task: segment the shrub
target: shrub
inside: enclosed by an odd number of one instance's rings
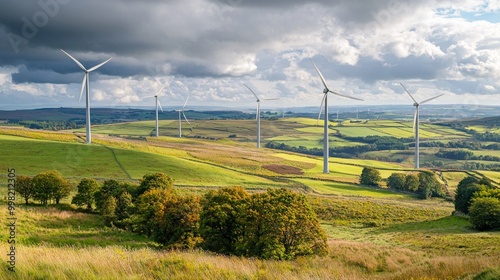
[[[34,187],[34,191],[33,198],[39,201],[44,205],[48,204],[49,201],[53,199],[55,200],[56,204],[58,204],[62,198],[67,197],[70,193],[71,187],[58,171],[52,170],[53,171],[48,171],[37,174],[32,180]]]
[[[245,256],[256,257],[267,259],[292,259],[298,256],[316,254],[324,254],[327,252],[326,235],[320,225],[315,213],[307,201],[304,195],[297,194],[285,189],[270,190],[265,193],[256,194],[252,195],[248,205],[240,218],[244,228],[243,233],[243,237],[238,240],[236,244],[237,253]]]
[[[29,199],[34,197],[35,193],[35,187],[32,181],[32,177],[26,176],[21,175],[16,178],[15,185],[15,189],[18,194],[23,198],[25,199],[25,203],[27,204],[29,203]]]
[[[100,187],[98,183],[95,179],[88,179],[86,178],[81,180],[77,187],[78,192],[73,198],[71,203],[79,206],[86,205],[89,210],[93,208],[93,205],[95,201],[95,194],[99,189]]]
[[[360,184],[364,185],[373,186],[379,186],[379,183],[382,179],[378,170],[372,168],[366,167],[362,169],[362,173],[360,179]]]
[[[140,196],[142,194],[151,189],[165,189],[171,191],[173,191],[173,180],[169,177],[163,173],[156,173],[152,174],[145,174],[141,180],[140,184],[136,191],[135,196],[136,197]]]
[[[400,190],[404,190],[405,188],[406,179],[406,175],[402,173],[393,173],[388,177],[387,182],[387,186],[392,189]]]
[[[243,226],[237,218],[242,215],[243,208],[250,197],[246,190],[240,187],[225,188],[215,191],[211,191],[204,195],[201,201],[202,209],[200,216],[200,235],[204,240],[202,244],[203,248],[214,252],[229,255],[235,254],[236,249],[235,247],[237,240],[243,235]]]
[[[480,197],[478,198],[474,198],[469,209],[469,214],[470,220],[474,228],[480,230],[489,230],[494,229],[500,227],[500,200],[496,198],[492,197]]]

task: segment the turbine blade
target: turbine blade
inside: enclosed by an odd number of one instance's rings
[[[97,65],[89,69],[88,72],[91,72],[99,68],[111,60],[113,58],[109,58],[109,59],[100,64]]]
[[[185,102],[182,108],[182,111],[184,109],[187,104],[187,103],[189,99],[190,95],[187,96],[189,97],[187,97]]]
[[[318,115],[317,124],[318,125],[322,111],[323,105],[327,96],[328,93],[327,93],[323,95],[322,101],[320,106],[320,110]]]
[[[156,95],[157,95],[165,88],[165,84],[157,93]]]
[[[76,59],[68,53],[65,51],[61,49],[61,51],[71,58],[82,70],[87,71],[87,69]]]
[[[329,92],[330,92],[336,95],[352,99],[357,100],[364,101],[364,100],[359,98],[353,97],[346,95],[342,94],[332,91],[329,90]]]
[[[182,114],[187,123],[190,124],[190,123],[187,118],[185,114],[184,115],[184,111],[182,111]]]
[[[309,59],[313,65],[319,75],[322,82],[325,88],[325,89],[329,90],[325,80],[322,74],[316,65],[310,57]]]
[[[263,100],[278,100],[281,98],[269,98],[267,99],[260,99]]]
[[[422,104],[428,102],[441,96],[445,94],[440,94],[440,95],[427,99],[419,103]]]
[[[255,97],[257,100],[258,103],[260,100],[254,91],[249,87],[245,84],[242,84],[249,89]]]
[[[85,73],[84,76],[82,83],[81,91],[79,99],[79,103],[80,103],[82,98],[84,89],[86,84],[87,77],[87,73]]]
[[[400,84],[404,89],[406,92],[417,105],[418,103],[414,98],[409,92],[406,88],[401,82]]]
[[[160,102],[158,99],[157,103],[158,101],[158,105],[161,111],[163,112],[163,110]]]

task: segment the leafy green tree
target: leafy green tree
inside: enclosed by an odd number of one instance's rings
[[[170,200],[163,204],[160,210],[155,213],[155,219],[159,226],[153,230],[153,238],[158,242],[170,248],[182,249],[189,248],[193,248],[199,245],[202,240],[199,234],[199,225],[201,208],[199,196],[191,195],[174,195],[170,196]]]
[[[32,180],[35,190],[33,198],[39,201],[44,205],[47,205],[50,200],[54,199],[57,205],[60,201],[64,197],[68,196],[71,190],[71,186],[69,184],[62,176],[57,170],[51,170],[53,171],[48,171],[37,174]]]
[[[437,197],[443,197],[446,195],[442,185],[440,183],[434,173],[426,171],[418,173],[419,183],[419,190],[418,190],[420,198],[425,199],[432,197],[432,196]]]
[[[108,225],[113,225],[116,220],[116,214],[115,214],[117,206],[117,201],[115,197],[111,196],[109,196],[104,202],[101,206],[101,214]]]
[[[127,192],[123,192],[118,198],[118,203],[116,207],[116,217],[118,221],[122,222],[130,217],[134,210],[134,205],[132,202],[132,195]]]
[[[471,206],[472,198],[474,197],[475,193],[485,189],[485,186],[478,184],[478,180],[466,180],[470,183],[463,183],[461,182],[467,179],[465,177],[459,184],[456,191],[455,200],[454,205],[455,203],[455,210],[462,212],[460,213],[469,214],[469,207]]]
[[[406,179],[406,175],[402,173],[393,173],[388,177],[387,182],[387,186],[392,189],[400,190],[404,190],[405,188]]]
[[[218,253],[229,255],[235,254],[236,250],[236,241],[241,238],[243,231],[243,226],[238,219],[242,214],[243,207],[247,204],[250,197],[246,190],[240,187],[234,187],[232,188],[223,188],[216,191],[211,191],[204,195],[201,201],[202,209],[200,216],[200,234],[203,239],[202,247],[207,250]]]
[[[29,199],[34,197],[35,191],[35,187],[32,181],[32,178],[28,176],[21,175],[16,178],[15,187],[16,191],[21,197],[25,199],[26,206],[29,202]]]
[[[97,210],[101,212],[105,203],[108,199],[109,197],[114,196],[114,194],[120,187],[120,183],[115,180],[111,179],[103,182],[103,184],[99,190],[95,192],[94,197],[96,208]]]
[[[379,186],[379,183],[382,179],[379,171],[375,169],[369,167],[365,167],[362,171],[360,178],[360,184],[370,186]]]
[[[144,175],[136,192],[135,196],[137,197],[149,190],[152,189],[165,189],[171,191],[173,191],[173,179],[172,179],[163,173],[156,173],[152,174],[148,174]]]
[[[152,236],[155,232],[159,225],[159,222],[156,215],[162,216],[163,215],[162,211],[164,211],[164,205],[171,200],[172,193],[170,191],[163,189],[152,189],[147,191],[138,197],[136,205],[136,213],[131,217],[132,222],[133,230],[139,233],[144,234],[147,236]]]
[[[298,194],[285,189],[270,189],[265,193],[253,194],[248,205],[240,218],[241,222],[244,226],[243,233],[243,237],[239,239],[236,245],[237,253],[242,255],[267,259],[292,259],[300,255],[322,254],[326,253],[327,249],[326,240],[326,235],[320,225],[315,213],[307,201],[304,195]]]
[[[91,210],[95,201],[95,195],[99,190],[100,186],[98,182],[94,179],[90,178],[85,178],[80,181],[77,187],[78,193],[72,198],[72,204],[80,206],[86,205],[87,209]]]
[[[404,189],[411,192],[417,192],[419,188],[420,183],[419,178],[417,175],[413,174],[408,174],[406,177],[405,183],[405,187]]]
[[[494,197],[479,197],[473,199],[471,205],[469,209],[469,217],[473,227],[479,230],[489,230],[497,228],[500,228],[500,200]]]

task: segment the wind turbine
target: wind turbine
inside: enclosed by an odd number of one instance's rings
[[[352,99],[364,101],[361,99],[341,94],[330,90],[327,85],[325,80],[322,74],[316,65],[311,58],[309,58],[311,62],[316,70],[324,86],[323,94],[324,94],[320,108],[320,111],[318,116],[318,120],[320,119],[323,102],[324,104],[325,117],[324,120],[324,147],[323,154],[324,160],[323,167],[323,173],[328,175],[329,171],[329,146],[328,123],[328,94],[329,92],[334,94],[340,96]]]
[[[414,117],[413,128],[415,132],[415,169],[419,169],[419,107],[420,105],[430,101],[443,95],[445,94],[441,94],[431,98],[425,100],[419,103],[413,97],[402,83],[400,83],[401,85],[414,102],[413,106],[415,106],[415,113]]]
[[[253,90],[245,84],[243,85],[248,88],[252,93],[255,96],[257,104],[256,120],[257,122],[257,148],[260,148],[260,108],[260,101],[263,100],[276,100],[279,98],[265,99],[259,99],[259,98]]]
[[[160,108],[163,113],[163,110],[159,101],[158,98],[159,93],[163,90],[165,86],[163,86],[156,94],[154,97],[155,99],[155,104],[156,122],[155,130],[156,132],[156,137],[159,137],[159,126],[158,111],[158,107]]]
[[[177,111],[179,115],[179,138],[183,137],[182,136],[182,128],[181,121],[182,123],[181,112],[182,114],[182,115],[188,124],[190,124],[190,123],[187,118],[185,114],[184,113],[184,109],[188,101],[189,97],[189,94],[182,108],[178,110]]]
[[[82,84],[80,96],[79,101],[80,102],[83,94],[84,86],[86,89],[86,143],[90,144],[91,143],[90,114],[90,92],[89,94],[90,89],[89,88],[90,84],[89,79],[89,73],[99,68],[111,60],[113,58],[110,58],[102,63],[95,66],[87,70],[80,62],[68,53],[65,51],[61,49],[61,51],[71,58],[81,69],[85,72]]]

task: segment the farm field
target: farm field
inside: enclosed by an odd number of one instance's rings
[[[18,175],[32,175],[51,169],[57,169],[75,185],[81,178],[92,177],[102,181],[109,178],[137,183],[145,173],[162,172],[174,178],[174,185],[185,193],[203,194],[208,190],[224,186],[242,186],[253,192],[276,187],[284,187],[305,193],[328,235],[329,252],[327,256],[297,259],[293,261],[269,261],[221,256],[199,251],[165,251],[148,238],[105,226],[100,215],[85,214],[66,204],[57,207],[21,206],[18,211],[19,229],[19,269],[14,279],[29,279],[35,276],[64,279],[156,279],[167,274],[173,279],[409,279],[470,279],[482,272],[500,276],[500,232],[475,232],[466,218],[451,216],[454,204],[444,199],[419,200],[414,195],[358,185],[363,166],[378,169],[384,180],[394,172],[413,173],[412,162],[404,161],[400,163],[366,159],[330,158],[330,174],[322,174],[322,157],[255,147],[254,120],[238,121],[215,121],[209,126],[207,121],[192,121],[190,125],[182,124],[187,137],[177,138],[177,121],[160,121],[161,137],[149,137],[155,123],[150,121],[97,126],[93,130],[93,145],[83,144],[84,131],[49,132],[9,127],[0,127],[0,149],[6,152],[0,165],[4,169],[15,167]],[[307,127],[316,120],[297,118],[262,122],[263,139],[268,140],[312,144],[321,140],[321,130],[317,136],[316,127]],[[442,170],[452,192],[456,185],[467,173],[457,170]],[[382,126],[398,126],[396,121],[374,121],[359,134],[377,130]],[[471,174],[482,174],[500,182],[500,171],[479,171]],[[441,128],[428,125],[429,136],[440,133]],[[7,240],[7,231],[0,231],[0,239]],[[0,272],[0,279],[9,277],[5,270]],[[6,220],[7,211],[0,211],[0,218]],[[332,136],[332,143],[346,141]],[[2,240],[0,247],[7,251],[7,244]],[[402,123],[396,131],[407,131]],[[405,155],[411,158],[414,152],[407,150]],[[331,132],[335,133],[336,126],[332,121]],[[5,189],[5,177],[0,184]],[[458,131],[453,137],[462,137]]]

